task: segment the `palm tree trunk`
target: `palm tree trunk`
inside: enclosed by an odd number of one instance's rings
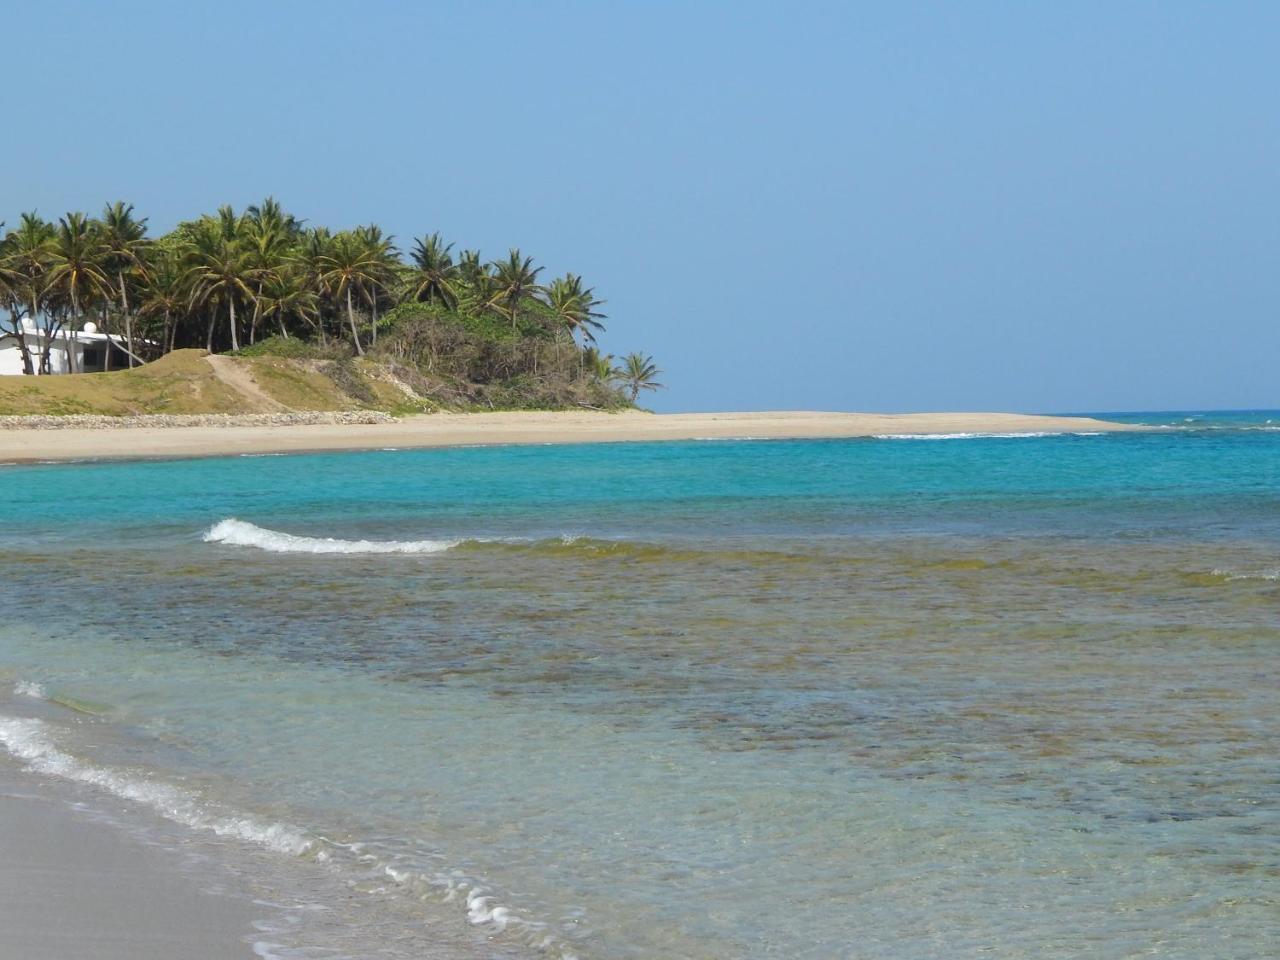
[[[363,356],[364,352],[361,346],[357,327],[355,322],[351,291],[350,285],[348,285],[346,293],[347,307],[349,323],[353,340],[357,355]]]
[[[100,331],[108,336],[104,351],[103,368],[104,372],[110,372],[111,368],[111,345],[109,325],[109,307],[108,303],[104,301],[102,308]]]
[[[73,312],[73,326],[65,340],[66,345],[67,373],[76,373],[75,328],[81,323],[81,315],[78,297],[73,283],[71,289]]]
[[[216,310],[210,308],[209,317],[209,321],[207,331],[207,344],[206,346],[207,352],[212,353],[214,344],[214,330],[216,322]]]
[[[14,336],[19,349],[22,362],[24,375],[32,375],[34,371],[30,349],[26,339],[25,328],[22,322],[23,311],[20,309],[20,305],[15,292],[13,301],[7,305],[11,317],[13,321]],[[31,321],[34,323],[34,316]]]
[[[231,348],[233,352],[238,351],[239,349],[236,326],[237,326],[234,302],[234,294],[228,295],[229,317],[229,322],[231,341]]]
[[[128,363],[129,369],[134,367],[134,356],[136,352],[126,288],[122,270],[118,274],[126,331],[126,338],[129,354]],[[110,353],[108,344],[108,354]]]
[[[251,345],[256,343],[256,332],[260,318],[260,313],[262,289],[262,284],[260,281],[257,286],[257,295],[255,299],[254,309],[251,321],[249,342]]]

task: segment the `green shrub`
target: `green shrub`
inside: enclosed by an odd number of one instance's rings
[[[341,342],[331,342],[327,345],[303,340],[297,337],[285,338],[277,336],[270,336],[252,345],[244,347],[232,355],[247,357],[278,357],[299,360],[339,360],[351,357],[353,352],[349,345]]]

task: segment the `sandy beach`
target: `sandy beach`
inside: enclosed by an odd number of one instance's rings
[[[896,435],[1009,434],[1135,430],[1132,426],[1082,417],[1062,417],[1000,413],[928,413],[894,414],[807,412],[654,414],[635,412],[615,413],[582,412],[440,413],[380,423],[134,427],[126,429],[77,428],[0,430],[0,462],[24,462],[92,458],[160,458],[474,445],[570,443],[749,438],[843,438]]]

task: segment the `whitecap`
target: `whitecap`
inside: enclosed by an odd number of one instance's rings
[[[1034,438],[1065,435],[1060,431],[1044,431],[1030,432],[1002,432],[998,433],[984,432],[970,432],[919,434],[879,434],[873,435],[873,439],[886,440],[946,440],[969,439],[999,439]]]
[[[44,700],[48,699],[48,693],[46,688],[42,684],[32,681],[20,680],[14,684],[13,691],[15,695],[27,697],[35,699]]]
[[[1255,572],[1251,573],[1238,573],[1223,569],[1213,569],[1212,574],[1228,581],[1253,580],[1272,581],[1280,581],[1280,570]]]
[[[300,536],[264,528],[233,518],[227,518],[213,525],[203,536],[205,542],[258,548],[265,551],[281,553],[340,554],[427,554],[444,552],[458,545],[462,540],[427,540],[405,541],[347,540],[333,538]]]

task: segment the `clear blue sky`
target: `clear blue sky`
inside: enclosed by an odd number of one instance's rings
[[[269,2],[8,4],[0,22],[8,42],[4,149],[0,151],[0,220],[34,207],[47,217],[120,198],[134,202],[156,230],[227,201],[239,207],[271,194],[309,221],[341,227],[375,220],[402,242],[432,230],[495,257],[516,244],[553,272],[580,271],[608,301],[607,350],[653,352],[670,387],[653,400],[659,410],[778,408],[1087,410],[1280,406],[1280,3],[575,3]]]

